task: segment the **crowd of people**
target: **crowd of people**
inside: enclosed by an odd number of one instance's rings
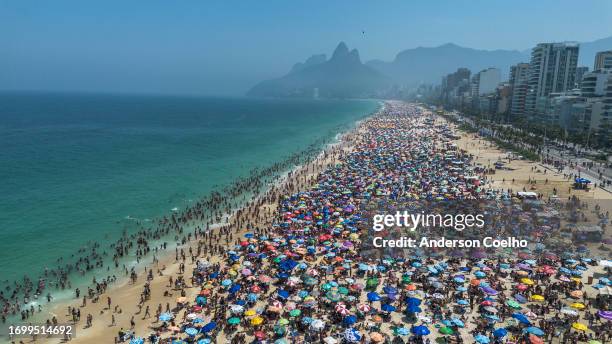
[[[290,176],[283,188],[273,188],[233,216],[231,224],[214,230],[202,229],[184,237],[182,244],[198,243],[188,249],[194,267],[190,277],[183,264],[182,277],[169,283],[181,295],[156,311],[150,334],[143,337],[122,329],[116,340],[134,343],[329,343],[545,343],[608,342],[612,333],[609,323],[612,318],[608,260],[592,257],[589,245],[570,245],[577,240],[586,240],[572,231],[586,205],[575,197],[562,204],[552,200],[516,198],[512,190],[495,190],[485,187],[487,170],[473,165],[471,156],[453,144],[454,134],[449,125],[416,105],[389,101],[379,113],[360,124],[355,132],[345,138],[350,147],[338,148],[320,157],[331,164],[309,164],[302,173]],[[472,230],[444,230],[444,235],[453,238],[518,236],[529,240],[529,247],[518,249],[378,249],[372,246],[371,215],[398,209],[420,210],[433,202],[436,210],[474,209],[487,213],[486,226]],[[605,236],[606,213],[591,206]],[[422,229],[412,235],[441,235],[437,228]],[[186,251],[177,248],[175,260],[187,263]],[[402,234],[395,228],[377,235],[393,236]],[[181,220],[187,221],[199,216],[188,211]],[[166,220],[170,226],[181,228],[175,217]]]

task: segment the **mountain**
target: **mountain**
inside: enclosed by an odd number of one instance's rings
[[[320,97],[327,98],[351,98],[372,96],[377,92],[390,86],[392,80],[376,70],[362,63],[357,49],[349,50],[345,43],[341,42],[336,48],[331,58],[327,61],[324,55],[315,55],[304,62],[296,64],[287,75],[279,78],[263,81],[253,87],[246,95],[252,96],[273,97],[313,97],[316,88]]]
[[[305,68],[311,66],[325,62],[327,59],[325,54],[316,54],[318,55],[313,55],[307,59],[304,63],[299,62],[294,65],[289,73],[293,73]]]
[[[415,86],[421,83],[430,83],[439,84],[441,79],[445,75],[455,71],[461,67],[468,67],[473,73],[491,67],[496,67],[501,69],[503,73],[507,74],[510,66],[519,62],[529,62],[529,55],[515,50],[482,50],[463,47],[450,43],[436,47],[421,47],[405,50],[397,54],[394,60],[390,62],[375,60],[365,63],[369,66],[386,75],[393,76],[395,82],[409,86]]]

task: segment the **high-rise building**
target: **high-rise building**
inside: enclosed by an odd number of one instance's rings
[[[578,58],[579,47],[578,43],[567,42],[563,43],[542,43],[537,45],[532,51],[529,72],[528,90],[525,103],[525,113],[535,119],[537,114],[542,114],[542,107],[539,105],[546,102],[550,93],[555,93],[564,92],[574,88],[575,84],[576,70]]]
[[[589,67],[585,66],[581,66],[576,68],[575,83],[575,87],[580,87],[581,82],[584,75],[585,74],[589,72]]]
[[[475,75],[473,79],[472,94],[474,96],[479,96],[487,94],[494,92],[501,81],[501,71],[497,68],[488,68],[481,71]]]
[[[509,83],[511,88],[510,109],[510,120],[513,121],[525,115],[525,100],[528,88],[529,64],[527,63],[520,63],[511,67],[510,72],[510,79]]]
[[[603,69],[612,69],[612,50],[610,50],[606,51],[598,52],[595,57],[594,70]]]

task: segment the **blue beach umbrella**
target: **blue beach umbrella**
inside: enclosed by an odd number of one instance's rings
[[[381,310],[385,312],[392,312],[396,310],[396,307],[392,305],[388,304],[384,304],[381,306]]]
[[[532,326],[531,326],[524,329],[523,330],[524,333],[529,333],[538,336],[542,336],[545,334],[540,328]]]
[[[531,324],[527,317],[524,315],[520,313],[513,313],[512,316],[514,318],[520,322],[521,323],[529,325]]]
[[[430,334],[430,330],[425,326],[424,325],[420,325],[412,328],[411,331],[414,334],[418,336],[424,336]]]
[[[497,338],[502,338],[506,336],[508,332],[505,328],[499,328],[494,331],[493,332],[494,337]]]
[[[454,324],[459,327],[463,328],[465,326],[464,322],[459,319],[455,318],[453,318],[451,319]]]
[[[145,343],[143,338],[139,337],[135,337],[137,338],[132,338],[129,343],[130,344],[143,344]]]
[[[356,323],[357,319],[358,318],[354,315],[348,315],[350,316],[346,316],[343,320],[343,324],[350,326]]]
[[[210,338],[205,338],[198,340],[197,344],[210,344],[212,342]]]
[[[193,336],[197,335],[199,331],[195,328],[189,327],[191,328],[186,328],[184,332],[188,335],[191,336]]]
[[[368,291],[367,296],[368,301],[379,301],[381,298],[379,294],[375,292],[369,292]]]
[[[170,313],[163,313],[159,316],[159,320],[164,322],[169,321],[175,317]]]
[[[215,327],[216,329],[216,322],[209,322],[209,323],[202,327],[202,332],[206,333],[212,331]]]
[[[490,343],[490,342],[489,338],[481,334],[477,334],[474,338],[476,342],[483,344],[485,344]]]

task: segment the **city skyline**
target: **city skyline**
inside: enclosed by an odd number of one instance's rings
[[[363,61],[375,59],[390,61],[402,50],[421,46],[432,47],[451,42],[464,47],[489,50],[500,49],[529,50],[538,43],[564,41],[592,41],[610,36],[612,32],[598,23],[612,22],[612,4],[605,1],[594,1],[577,9],[574,1],[493,3],[481,1],[465,2],[390,2],[384,5],[362,2],[312,2],[300,4],[273,2],[254,4],[236,2],[203,4],[187,2],[170,6],[162,2],[132,3],[106,2],[102,4],[84,4],[73,1],[61,1],[52,3],[5,1],[0,6],[0,40],[9,52],[0,57],[7,70],[0,79],[0,90],[18,89],[180,93],[213,94],[242,94],[256,82],[285,73],[294,64],[318,53],[330,54],[330,49],[341,40],[358,49]],[[575,24],[568,31],[565,24],[570,21]],[[547,13],[554,6],[556,16]],[[523,11],[523,6],[528,4],[531,11]],[[515,25],[517,19],[521,21],[521,27]]]

